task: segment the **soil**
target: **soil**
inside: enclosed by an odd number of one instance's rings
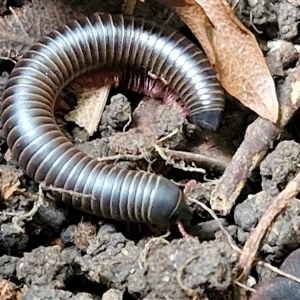
[[[0,299],[52,299],[141,300],[240,299],[239,287],[235,284],[236,270],[239,254],[234,247],[234,243],[241,248],[274,198],[299,171],[300,161],[300,149],[298,129],[299,117],[296,113],[279,140],[270,147],[269,152],[258,168],[253,171],[232,212],[228,215],[215,220],[208,211],[193,203],[189,203],[194,212],[193,223],[183,229],[178,227],[162,228],[148,224],[135,224],[105,220],[86,214],[55,200],[49,193],[40,191],[39,185],[26,176],[13,159],[0,130]],[[90,156],[100,158],[120,155],[114,164],[120,168],[146,170],[160,174],[178,183],[189,196],[209,206],[211,192],[232,156],[243,140],[246,128],[257,116],[228,96],[221,126],[216,133],[201,132],[185,118],[177,106],[168,107],[158,100],[145,97],[123,90],[113,89],[99,125],[99,131],[90,138],[84,129],[60,120],[64,132],[77,147]],[[278,1],[233,0],[228,2],[235,7],[234,11],[240,20],[255,33],[266,56],[266,60],[276,83],[282,83],[293,68],[299,64],[299,39],[300,3],[288,0]],[[300,242],[300,201],[295,198],[288,209],[279,216],[260,251],[260,259],[278,267],[288,257],[281,269],[299,277],[298,259]],[[299,282],[291,284],[259,264],[254,268],[248,285],[258,290],[253,299],[299,299]],[[191,37],[191,33],[175,14],[161,4],[153,0],[137,4],[134,15],[164,23]],[[213,159],[217,162],[215,166],[191,165],[186,161],[163,160],[152,147],[159,139],[160,147],[200,154]],[[73,8],[87,14],[97,11],[115,13],[122,12],[122,1],[73,1]],[[1,62],[0,90],[3,91],[11,66]],[[222,233],[220,225],[226,229],[231,239]],[[205,175],[199,168],[205,169]]]

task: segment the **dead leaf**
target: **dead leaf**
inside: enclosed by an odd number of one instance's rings
[[[90,136],[97,130],[100,119],[105,106],[110,89],[111,85],[106,85],[102,87],[97,89],[96,88],[83,92],[78,98],[78,103],[75,109],[65,116],[66,121],[74,121],[78,125],[86,129],[86,130]]]
[[[1,165],[0,170],[0,189],[1,197],[5,200],[9,199],[15,192],[21,192],[21,193],[25,191],[24,189],[20,188],[21,182],[20,183],[20,178],[23,174],[23,173],[20,169],[16,169],[14,166],[8,165]]]
[[[16,182],[11,185],[3,186],[1,190],[1,193],[4,200],[6,200],[10,198],[15,192],[19,190],[20,182],[18,182],[20,181]]]
[[[210,61],[214,66],[220,81],[226,91],[262,117],[276,123],[278,119],[278,103],[276,94],[275,85],[265,61],[264,57],[253,34],[237,19],[228,4],[225,0],[178,0],[174,1],[168,0],[161,0],[177,12],[195,35],[201,44]]]
[[[86,129],[86,130],[90,136],[97,130],[100,119],[109,94],[111,85],[118,86],[121,75],[121,72],[113,71],[94,69],[78,77],[69,85],[67,89],[74,92],[77,95],[78,103],[75,109],[65,116],[65,120],[74,122],[78,125]]]
[[[9,8],[11,14],[0,18],[0,57],[6,59],[17,59],[36,41],[53,30],[63,26],[71,20],[76,19],[82,15],[82,14],[73,10],[67,5],[62,4],[60,1],[56,0],[51,1],[43,0],[33,0],[29,1],[24,1],[24,6],[21,8]]]
[[[8,281],[4,279],[3,278],[0,282],[0,299],[3,300],[12,300],[16,299],[16,292],[13,287],[11,283]]]

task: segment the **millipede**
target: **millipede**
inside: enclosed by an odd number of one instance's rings
[[[56,123],[54,115],[55,102],[62,89],[77,77],[93,69],[134,71],[143,76],[153,75],[162,81],[180,97],[187,109],[191,122],[204,129],[216,129],[220,122],[220,116],[224,106],[223,91],[203,51],[182,35],[169,28],[156,25],[154,23],[121,15],[97,14],[87,17],[71,22],[60,29],[53,31],[31,47],[20,59],[11,73],[3,94],[2,111],[2,118],[4,134],[13,156],[29,177],[48,186],[64,190],[59,195],[62,201],[83,211],[109,219],[166,224],[191,217],[181,190],[176,184],[161,176],[146,172],[120,169],[111,164],[99,162],[78,150],[63,134]]]

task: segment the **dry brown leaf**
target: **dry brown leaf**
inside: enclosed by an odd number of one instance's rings
[[[74,122],[78,125],[86,129],[86,130],[90,136],[97,130],[100,119],[108,97],[111,85],[106,85],[100,88],[94,88],[84,92],[78,97],[78,103],[75,109],[65,116],[65,120]]]
[[[4,279],[3,278],[0,282],[0,299],[3,300],[15,300],[16,298],[16,292],[13,287],[11,283],[8,281]]]
[[[4,200],[6,200],[10,198],[15,192],[19,190],[20,184],[19,180],[18,182],[16,182],[10,185],[4,186],[2,186],[1,193],[2,196]]]
[[[0,169],[0,193],[1,197],[5,200],[9,199],[15,192],[24,192],[24,189],[20,188],[21,183],[19,178],[24,174],[21,170],[15,168],[15,167],[8,165],[2,165]]]
[[[226,91],[262,117],[275,123],[278,119],[278,103],[276,94],[275,85],[260,49],[254,35],[237,19],[228,4],[225,0],[161,0],[177,12],[183,20],[191,29],[201,44],[210,61],[214,66],[220,81]],[[206,19],[202,16],[204,11]]]
[[[71,20],[80,17],[81,14],[73,10],[67,5],[62,4],[59,0],[48,1],[46,0],[33,0],[29,1],[24,1],[24,6],[21,8],[10,8],[11,15],[5,16],[0,18],[0,57],[6,59],[18,59],[35,41],[39,40],[42,36],[47,34],[52,30],[62,26]]]

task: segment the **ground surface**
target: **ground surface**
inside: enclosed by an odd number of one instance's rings
[[[195,216],[192,227],[187,229],[192,237],[183,237],[176,227],[170,230],[147,225],[140,225],[104,220],[85,214],[56,201],[48,194],[43,198],[36,183],[31,181],[11,158],[1,131],[0,132],[0,188],[2,198],[0,204],[0,299],[101,299],[105,300],[200,299],[237,299],[237,285],[233,282],[238,254],[221,232],[219,225],[223,225],[238,246],[242,246],[272,200],[297,173],[300,165],[300,147],[297,126],[299,120],[296,115],[280,140],[273,145],[266,157],[252,175],[237,204],[229,215],[216,222],[207,211],[194,204]],[[216,133],[200,132],[184,118],[177,107],[167,107],[157,100],[141,97],[118,90],[112,90],[110,103],[106,108],[95,139],[90,140],[84,130],[72,125],[64,126],[64,131],[77,147],[92,157],[101,157],[122,154],[145,157],[140,159],[118,160],[115,164],[123,168],[151,170],[174,180],[183,186],[190,181],[189,196],[209,205],[211,191],[231,157],[242,141],[247,127],[257,116],[228,97],[220,131]],[[298,24],[300,19],[300,5],[293,1],[242,1],[234,8],[237,15],[251,30],[263,32],[259,36],[263,50],[269,40],[282,39],[291,43],[278,45],[278,50],[268,56],[269,67],[277,82],[284,81],[289,69],[295,67],[298,59],[298,52],[294,46],[299,42]],[[295,198],[290,207],[279,217],[261,250],[261,259],[278,266],[300,243],[300,203]],[[186,171],[187,162],[179,161],[168,164],[153,150],[153,144],[170,133],[171,137],[158,146],[174,149],[188,151],[215,159],[216,165],[207,165],[205,174],[196,171],[205,165],[191,166],[191,171]],[[147,1],[136,8],[135,15],[159,20],[186,33],[186,29],[176,16],[170,17],[170,11],[154,1]],[[121,1],[91,1],[74,1],[74,9],[86,12],[103,11],[113,13],[121,12]],[[253,284],[266,282],[262,289],[269,288],[275,275],[262,266],[257,266],[252,273]],[[1,90],[7,80],[6,65],[2,64]],[[123,127],[131,120],[131,125],[123,133]],[[284,287],[276,295],[284,298]],[[277,299],[274,295],[259,299]],[[294,292],[290,299],[299,299]],[[196,180],[197,184],[192,184],[190,180]]]

